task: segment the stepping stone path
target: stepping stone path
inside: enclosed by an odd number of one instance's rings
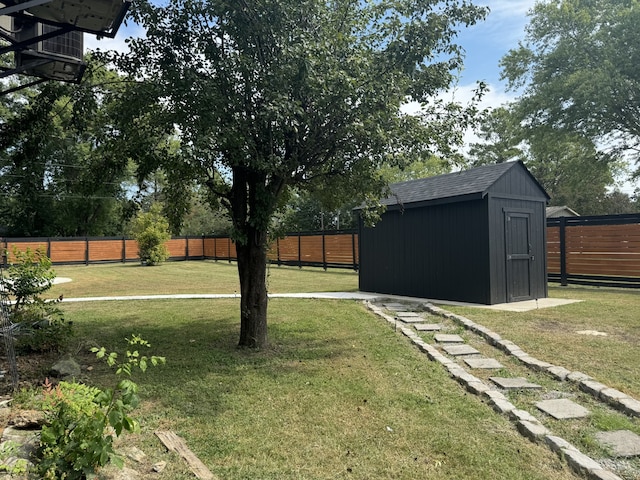
[[[483,357],[478,350],[465,343],[460,335],[434,334],[433,339],[439,346],[430,345],[416,333],[406,328],[396,329],[411,339],[416,346],[431,360],[441,363],[449,372],[451,376],[473,394],[483,397],[495,411],[508,416],[522,435],[537,443],[545,444],[569,465],[573,471],[592,480],[624,480],[609,468],[622,471],[624,478],[640,479],[640,467],[636,460],[615,460],[611,457],[627,458],[640,456],[640,437],[631,431],[601,432],[596,434],[597,441],[612,454],[606,459],[596,461],[562,438],[555,436],[543,422],[547,422],[544,417],[539,418],[511,403],[511,397],[518,397],[518,394],[508,396],[498,389],[510,391],[528,390],[541,391],[536,397],[548,399],[534,403],[538,409],[556,420],[566,420],[583,418],[590,415],[589,410],[566,398],[549,397],[555,390],[545,392],[541,386],[521,377],[489,377],[490,382],[496,385],[497,389],[467,371],[464,365],[472,369],[499,369],[506,368],[496,359]],[[422,315],[414,312],[404,312],[410,306],[399,304],[384,304],[385,308],[394,311],[393,316],[387,315],[375,307],[369,307],[390,323],[397,325],[397,319],[410,324],[418,332],[435,332],[448,329],[451,322],[482,338],[490,345],[519,360],[522,366],[538,372],[547,373],[557,381],[571,383],[574,389],[590,395],[632,417],[640,417],[640,401],[598,382],[588,375],[536,359],[508,340],[467,318],[453,314],[439,307],[424,303]],[[440,317],[442,323],[425,323],[425,318]],[[602,332],[590,331],[576,332],[587,335],[602,335]],[[460,358],[451,359],[439,352],[438,348],[451,356]]]
[[[588,416],[590,412],[585,408],[568,399],[554,399],[550,400],[546,400],[535,403],[537,408],[558,420],[581,418]]]
[[[614,456],[619,457],[635,457],[640,456],[640,436],[628,430],[620,430],[618,431],[600,432],[596,433],[596,438],[599,443],[606,448],[610,448]]]
[[[440,324],[426,324],[418,323],[420,324],[415,324],[414,327],[417,331],[429,332],[442,330],[442,325]]]
[[[480,352],[474,348],[468,345],[464,344],[462,345],[445,345],[442,347],[445,352],[450,355],[455,356],[459,356],[479,354]]]
[[[491,377],[488,379],[501,388],[506,390],[527,389],[541,389],[542,387],[537,384],[529,382],[526,378],[518,377],[513,378],[511,377]]]
[[[463,338],[458,335],[452,334],[435,334],[434,339],[439,343],[464,343],[464,342]]]
[[[483,357],[479,358],[475,358],[465,358],[464,361],[470,368],[477,369],[499,369],[504,367],[498,360],[491,358],[485,358]]]

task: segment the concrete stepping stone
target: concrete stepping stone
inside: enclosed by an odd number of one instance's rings
[[[397,319],[406,324],[413,324],[411,325],[418,324],[424,322],[424,319],[421,317],[397,317]]]
[[[585,408],[568,399],[554,399],[550,400],[546,400],[535,403],[536,407],[545,413],[558,420],[568,419],[583,418],[589,415],[590,412]]]
[[[431,331],[438,331],[442,329],[442,325],[440,324],[430,324],[416,323],[418,324],[414,324],[414,328],[418,331],[430,332]]]
[[[530,382],[525,378],[521,377],[490,377],[488,379],[501,388],[508,390],[523,389],[539,389],[543,388],[540,385]]]
[[[599,443],[606,448],[610,448],[614,456],[619,457],[633,457],[640,456],[640,436],[628,430],[617,430],[619,431],[599,432],[595,434],[596,438]]]
[[[497,359],[489,358],[482,357],[480,358],[465,358],[464,361],[470,368],[477,369],[499,369],[504,367]]]
[[[421,318],[419,314],[417,312],[401,311],[397,311],[394,315],[401,319],[410,318]]]
[[[408,306],[403,304],[397,303],[384,303],[383,306],[387,309],[396,311],[398,310],[402,310],[404,311],[407,307]]]
[[[454,356],[459,356],[479,354],[480,352],[474,348],[468,345],[445,345],[441,348],[448,354]]]
[[[464,339],[458,335],[454,334],[436,334],[434,337],[435,341],[439,343],[464,343]]]

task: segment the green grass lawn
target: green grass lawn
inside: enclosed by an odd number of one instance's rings
[[[640,295],[640,291],[628,289],[613,289],[571,286],[567,287],[550,286],[550,297],[578,299],[582,302],[557,307],[524,312],[504,312],[474,308],[445,306],[446,309],[465,316],[491,329],[512,341],[534,357],[569,369],[583,372],[606,384],[640,399]],[[576,333],[584,330],[592,330],[608,334],[605,336],[593,336]]]
[[[123,301],[60,304],[78,332],[75,351],[94,370],[85,373],[87,382],[108,385],[112,375],[86,351],[91,345],[121,349],[124,337],[137,332],[154,345],[150,353],[167,356],[167,364],[138,377],[144,402],[138,412],[143,432],[129,438],[156,461],[168,456],[153,434],[156,429],[170,429],[183,436],[192,450],[220,479],[487,479],[576,479],[555,454],[522,438],[510,422],[449,378],[441,366],[428,360],[416,348],[358,302],[324,300],[272,299],[269,304],[269,349],[258,351],[237,350],[239,327],[239,299]],[[583,299],[581,303],[523,313],[504,312],[460,307],[444,307],[489,327],[538,358],[590,374],[601,381],[640,398],[640,376],[638,355],[640,295],[634,291],[551,287],[551,296]],[[54,287],[50,295],[67,297],[164,293],[232,293],[237,291],[236,264],[208,262],[172,262],[155,268],[131,264],[56,267],[57,274],[74,280]],[[271,266],[269,276],[270,292],[341,291],[358,289],[356,272]],[[193,479],[183,461],[173,455],[166,471],[154,479]],[[605,331],[608,337],[587,337],[574,332],[588,329]]]
[[[239,293],[238,269],[235,263],[207,261],[175,261],[152,267],[142,266],[138,263],[89,265],[55,266],[54,270],[58,276],[72,279],[72,282],[53,286],[50,296],[81,297],[131,295],[201,293],[206,294],[217,293],[228,294]],[[358,286],[358,274],[352,270],[333,269],[325,271],[321,268],[273,266],[268,266],[268,289],[270,293],[280,293],[342,291],[355,291]]]
[[[237,350],[238,325],[237,300],[218,300],[171,300],[69,304],[66,308],[69,319],[73,319],[84,347],[96,344],[115,349],[130,332],[139,333],[153,344],[153,353],[167,356],[167,364],[139,377],[144,404],[140,412],[143,431],[133,440],[154,459],[167,458],[152,433],[156,429],[170,429],[184,437],[192,450],[220,479],[331,479],[335,478],[406,479],[424,478],[437,479],[573,479],[567,467],[544,447],[537,446],[522,438],[508,420],[465,391],[442,370],[358,302],[290,299],[277,299],[270,302],[270,349],[259,351]],[[161,479],[191,479],[182,461],[174,457]],[[88,355],[82,361],[96,366],[86,381],[107,383],[110,375]]]

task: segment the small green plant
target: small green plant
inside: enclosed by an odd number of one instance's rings
[[[12,253],[13,261],[7,270],[7,276],[2,280],[3,294],[13,299],[13,305],[11,309],[10,316],[13,326],[12,330],[16,338],[16,347],[19,352],[26,353],[40,353],[50,351],[65,351],[73,335],[72,325],[65,321],[62,311],[56,306],[61,299],[49,301],[40,297],[51,288],[56,275],[44,250],[40,248],[34,251],[28,248],[23,252],[14,246]]]
[[[134,432],[139,430],[139,423],[129,414],[139,404],[138,387],[130,378],[135,368],[145,372],[149,364],[156,366],[165,363],[165,357],[153,356],[148,357],[139,353],[139,347],[151,348],[149,343],[138,335],[127,338],[128,347],[124,361],[119,361],[119,355],[115,352],[108,353],[104,347],[91,349],[99,359],[104,359],[109,366],[114,367],[116,376],[127,376],[119,380],[115,388],[99,389],[80,384],[63,382],[54,387],[45,383],[44,392],[44,405],[48,412],[48,420],[42,431],[39,452],[40,461],[37,466],[38,474],[45,479],[54,479],[79,480],[95,474],[96,469],[110,463],[122,467],[123,461],[114,451],[113,442],[123,431]]]
[[[138,252],[141,262],[150,266],[159,264],[167,260],[170,255],[165,243],[171,238],[168,221],[162,214],[162,204],[155,203],[147,213],[139,213],[134,220],[132,229],[134,237],[138,244]]]
[[[14,260],[7,270],[7,278],[3,280],[3,286],[6,292],[14,298],[13,311],[18,311],[27,304],[32,303],[40,298],[40,296],[51,288],[56,275],[54,270],[51,269],[52,264],[43,248],[39,248],[34,251],[29,248],[22,252],[15,245],[12,250],[12,256]]]
[[[19,475],[27,472],[29,463],[25,458],[16,458],[19,452],[20,446],[19,444],[13,441],[4,441],[0,446],[0,472],[7,473],[11,475]]]

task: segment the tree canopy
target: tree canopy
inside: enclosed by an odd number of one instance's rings
[[[598,151],[592,140],[580,134],[543,125],[529,125],[522,121],[519,109],[517,101],[514,105],[497,108],[487,115],[478,133],[483,143],[472,144],[469,153],[472,164],[500,163],[511,160],[522,160],[550,196],[552,205],[568,205],[582,215],[591,215],[621,213],[621,208],[627,213],[638,210],[629,198],[625,209],[622,193],[617,192],[615,202],[608,192],[609,188],[614,182],[614,176],[622,167],[621,163],[615,155]]]
[[[372,2],[303,0],[271,0],[264,2],[245,0],[176,0],[162,6],[146,1],[135,4],[132,18],[146,30],[146,37],[129,40],[130,51],[114,58],[116,66],[141,85],[132,101],[147,125],[175,129],[181,143],[181,155],[165,157],[163,166],[175,188],[194,181],[204,186],[228,209],[233,225],[241,288],[241,346],[260,347],[267,344],[266,250],[272,219],[294,191],[327,191],[337,205],[353,199],[377,199],[386,185],[377,170],[382,163],[401,164],[408,158],[436,153],[447,159],[454,154],[456,142],[477,111],[439,100],[437,94],[450,86],[462,64],[462,51],[454,42],[458,29],[481,20],[487,11],[464,0],[377,0]],[[424,105],[418,115],[403,114],[400,107],[411,100]],[[131,116],[129,126],[138,120]]]
[[[536,3],[530,14],[531,19],[526,31],[526,40],[502,59],[503,76],[513,90],[524,89],[518,103],[524,120],[532,125],[542,125],[581,134],[593,140],[599,148],[617,149],[631,154],[637,162],[640,151],[640,55],[640,3],[636,0],[551,0]]]
[[[117,88],[118,78],[93,63],[86,75],[86,84],[81,87],[52,83],[3,96],[2,100],[5,106],[0,113],[2,132],[0,139],[0,206],[5,234],[16,236],[58,236],[122,234],[125,223],[135,211],[135,206],[127,199],[121,182],[131,175],[128,166],[128,158],[116,145],[112,115],[113,105],[109,100],[110,90]]]

